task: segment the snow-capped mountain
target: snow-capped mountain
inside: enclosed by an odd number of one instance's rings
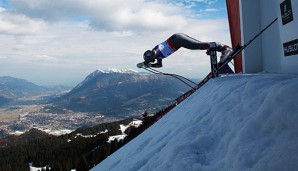
[[[298,166],[298,106],[297,102],[298,96],[298,75],[266,74],[240,75],[240,74],[213,79],[180,104],[155,124],[102,162],[92,169],[92,171],[108,170],[115,171],[152,171],[150,170],[161,171],[167,170],[176,171],[184,170],[191,171],[229,170],[230,171],[249,170],[258,171],[268,170],[272,171],[289,170],[297,170]]]
[[[119,73],[119,74],[123,73],[130,74],[137,74],[140,72],[130,69],[123,69],[109,68],[111,69],[104,70],[98,69],[93,72],[86,77],[82,82],[78,84],[75,88],[78,88],[83,85],[91,79],[94,79],[92,78],[96,77],[101,74]]]
[[[97,70],[88,75],[85,79],[68,93],[53,102],[57,108],[66,108],[74,111],[91,112],[98,112],[102,114],[122,116],[133,115],[139,115],[146,110],[153,112],[159,111],[169,104],[173,103],[173,100],[188,90],[188,87],[176,79],[166,76],[139,73],[132,70],[120,70],[113,69],[105,71]]]

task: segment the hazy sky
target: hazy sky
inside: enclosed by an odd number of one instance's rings
[[[142,56],[144,51],[153,48],[156,44],[160,43],[176,32],[182,32],[202,41],[217,41],[230,45],[230,39],[225,0],[0,0],[0,75],[7,75],[25,79],[38,84],[62,84],[77,83],[81,81],[89,74],[97,69],[117,68],[121,69],[126,68],[144,71],[136,68],[136,64],[143,61]],[[200,78],[210,71],[209,57],[202,51],[181,49],[163,61],[164,65],[161,71],[178,74],[191,78]]]

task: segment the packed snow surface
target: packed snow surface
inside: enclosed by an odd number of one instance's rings
[[[298,75],[265,74],[261,74],[247,75],[237,75],[225,76],[211,80],[146,131],[110,156],[94,168],[93,171],[135,171],[139,170],[150,171],[201,171],[216,171],[220,170],[239,171],[251,170],[262,171],[266,170],[275,171],[296,170],[298,166]]]

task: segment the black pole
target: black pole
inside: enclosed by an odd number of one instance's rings
[[[263,29],[250,40],[242,46],[241,46],[238,44],[234,49],[234,51],[226,61],[222,63],[219,63],[218,69],[220,69],[225,65],[228,63],[233,59],[244,49],[258,37],[266,30],[275,22],[276,22],[278,18],[275,18],[274,20]]]

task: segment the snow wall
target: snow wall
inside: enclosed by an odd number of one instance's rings
[[[260,30],[264,28],[278,16],[278,21],[275,23],[254,42],[243,51],[243,73],[254,73],[264,71],[278,73],[298,73],[298,0],[239,0],[240,6],[240,16],[242,44],[243,44],[253,38]]]
[[[297,105],[298,93],[297,89],[298,81],[298,76],[285,74],[270,74],[242,75],[240,74],[212,79],[147,130],[110,156],[91,170],[94,171],[197,171],[217,171],[221,170],[228,171],[278,171],[297,170],[298,166],[298,103]]]

